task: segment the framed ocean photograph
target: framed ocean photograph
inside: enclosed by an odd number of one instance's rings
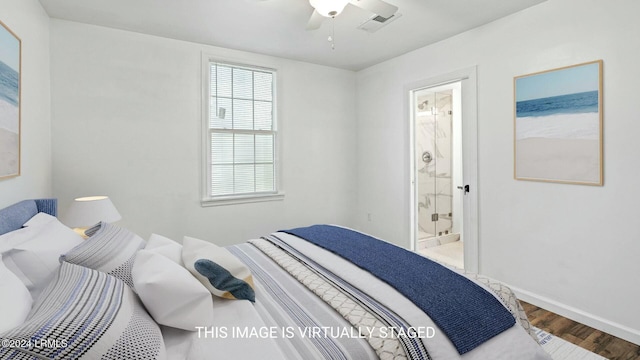
[[[603,182],[603,150],[602,131],[603,123],[602,98],[602,59],[591,62],[515,77],[514,82],[515,113],[514,120],[514,177],[518,180],[526,180],[555,182],[601,186]]]
[[[0,179],[20,175],[20,94],[21,48],[21,41],[5,24],[0,21]]]

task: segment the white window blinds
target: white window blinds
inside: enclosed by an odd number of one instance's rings
[[[269,70],[211,62],[209,66],[209,109],[208,122],[210,151],[208,169],[210,176],[208,196],[212,198],[239,195],[265,194],[277,192],[276,183],[276,132],[274,114],[274,72]]]

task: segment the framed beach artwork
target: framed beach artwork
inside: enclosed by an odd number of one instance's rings
[[[603,185],[602,104],[602,60],[520,76],[514,78],[515,104],[514,129],[514,179],[592,185]]]
[[[20,81],[21,59],[21,41],[5,24],[0,21],[0,179],[20,175]]]

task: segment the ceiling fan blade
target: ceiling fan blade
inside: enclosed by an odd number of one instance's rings
[[[306,30],[314,30],[319,29],[322,24],[323,20],[324,22],[325,17],[323,16],[315,10],[314,11],[311,16],[306,27]]]
[[[351,4],[386,18],[390,17],[396,13],[398,9],[398,7],[381,0],[351,0],[350,3]]]

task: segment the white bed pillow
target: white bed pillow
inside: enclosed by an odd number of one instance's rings
[[[3,262],[0,261],[0,333],[10,330],[24,323],[31,309],[33,301],[31,295],[26,287],[15,274],[5,267]]]
[[[42,226],[47,224],[53,221],[57,221],[57,218],[51,215],[44,213],[38,213],[35,215],[24,224],[23,223],[23,227],[38,226]]]
[[[226,249],[205,241],[189,237],[184,237],[182,256],[185,266],[211,293],[217,296],[228,299],[245,299],[255,303],[255,295],[252,275],[248,267]]]
[[[211,293],[186,269],[163,255],[147,249],[138,251],[132,270],[132,275],[134,287],[140,298],[155,321],[160,324],[190,331],[195,331],[197,326],[211,326],[213,317],[213,303]]]
[[[54,217],[40,212],[28,222],[29,226],[11,232],[0,237],[0,253],[2,253],[2,259],[7,268],[17,275],[29,290],[33,299],[37,299],[42,290],[56,273],[60,265],[59,260],[60,255],[68,251],[83,242],[83,238],[71,229],[61,223]]]
[[[148,240],[145,249],[149,250],[153,250],[154,253],[160,254],[166,257],[172,261],[184,267],[184,264],[182,258],[182,252],[183,246],[175,241],[161,235],[156,234],[152,234]]]

